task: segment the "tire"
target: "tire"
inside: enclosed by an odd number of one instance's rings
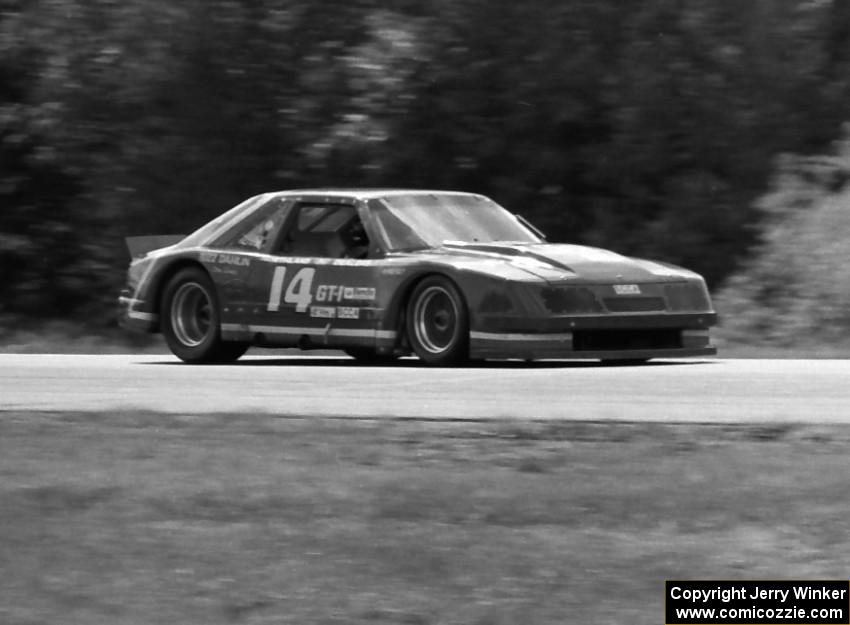
[[[169,348],[177,357],[186,362],[196,364],[226,363],[236,361],[248,348],[248,344],[239,342],[226,342],[221,339],[220,330],[220,314],[214,286],[206,272],[196,266],[179,270],[169,281],[163,294],[160,315],[163,336]]]
[[[469,318],[466,304],[462,295],[453,282],[443,276],[436,275],[425,278],[416,285],[408,301],[406,316],[407,337],[414,352],[423,362],[433,365],[459,364],[468,360],[469,354]]]
[[[379,354],[375,349],[367,347],[353,347],[342,349],[345,353],[358,361],[365,363],[373,363],[377,364],[384,363],[388,364],[393,362],[399,358],[395,353],[383,354]]]

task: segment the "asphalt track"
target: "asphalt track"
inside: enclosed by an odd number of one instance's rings
[[[374,418],[487,419],[496,418],[734,423],[757,422],[850,423],[850,360],[733,360],[713,359],[652,362],[643,366],[604,367],[594,362],[489,363],[468,368],[427,368],[410,358],[390,367],[361,365],[345,357],[277,356],[248,356],[231,366],[195,366],[183,364],[171,356],[145,355],[0,355],[0,410],[85,411],[143,410],[185,414],[233,413]]]

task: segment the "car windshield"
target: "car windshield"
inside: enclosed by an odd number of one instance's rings
[[[443,194],[426,194],[392,195],[372,204],[372,212],[390,251],[406,251],[437,247],[449,243],[481,243],[504,242],[539,243],[540,239],[518,221],[516,217],[494,202],[483,196],[447,193]]]

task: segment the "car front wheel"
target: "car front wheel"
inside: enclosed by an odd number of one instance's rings
[[[228,342],[221,340],[219,310],[214,285],[205,271],[195,267],[189,267],[176,273],[167,284],[162,298],[161,315],[162,333],[171,351],[180,359],[190,363],[223,363],[235,361],[249,348],[246,343]]]
[[[430,276],[417,284],[411,295],[407,309],[406,325],[408,338],[413,350],[420,359],[428,364],[439,365],[457,364],[467,360],[469,351],[469,324],[467,308],[463,296],[453,282],[442,276]]]

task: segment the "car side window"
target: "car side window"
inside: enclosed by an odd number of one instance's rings
[[[286,256],[336,258],[367,258],[369,249],[369,239],[358,214],[354,206],[338,204],[302,204],[295,207],[296,214],[281,236],[275,253]]]
[[[286,220],[292,209],[293,204],[277,199],[265,206],[236,227],[225,234],[212,245],[216,247],[246,251],[263,251]]]

